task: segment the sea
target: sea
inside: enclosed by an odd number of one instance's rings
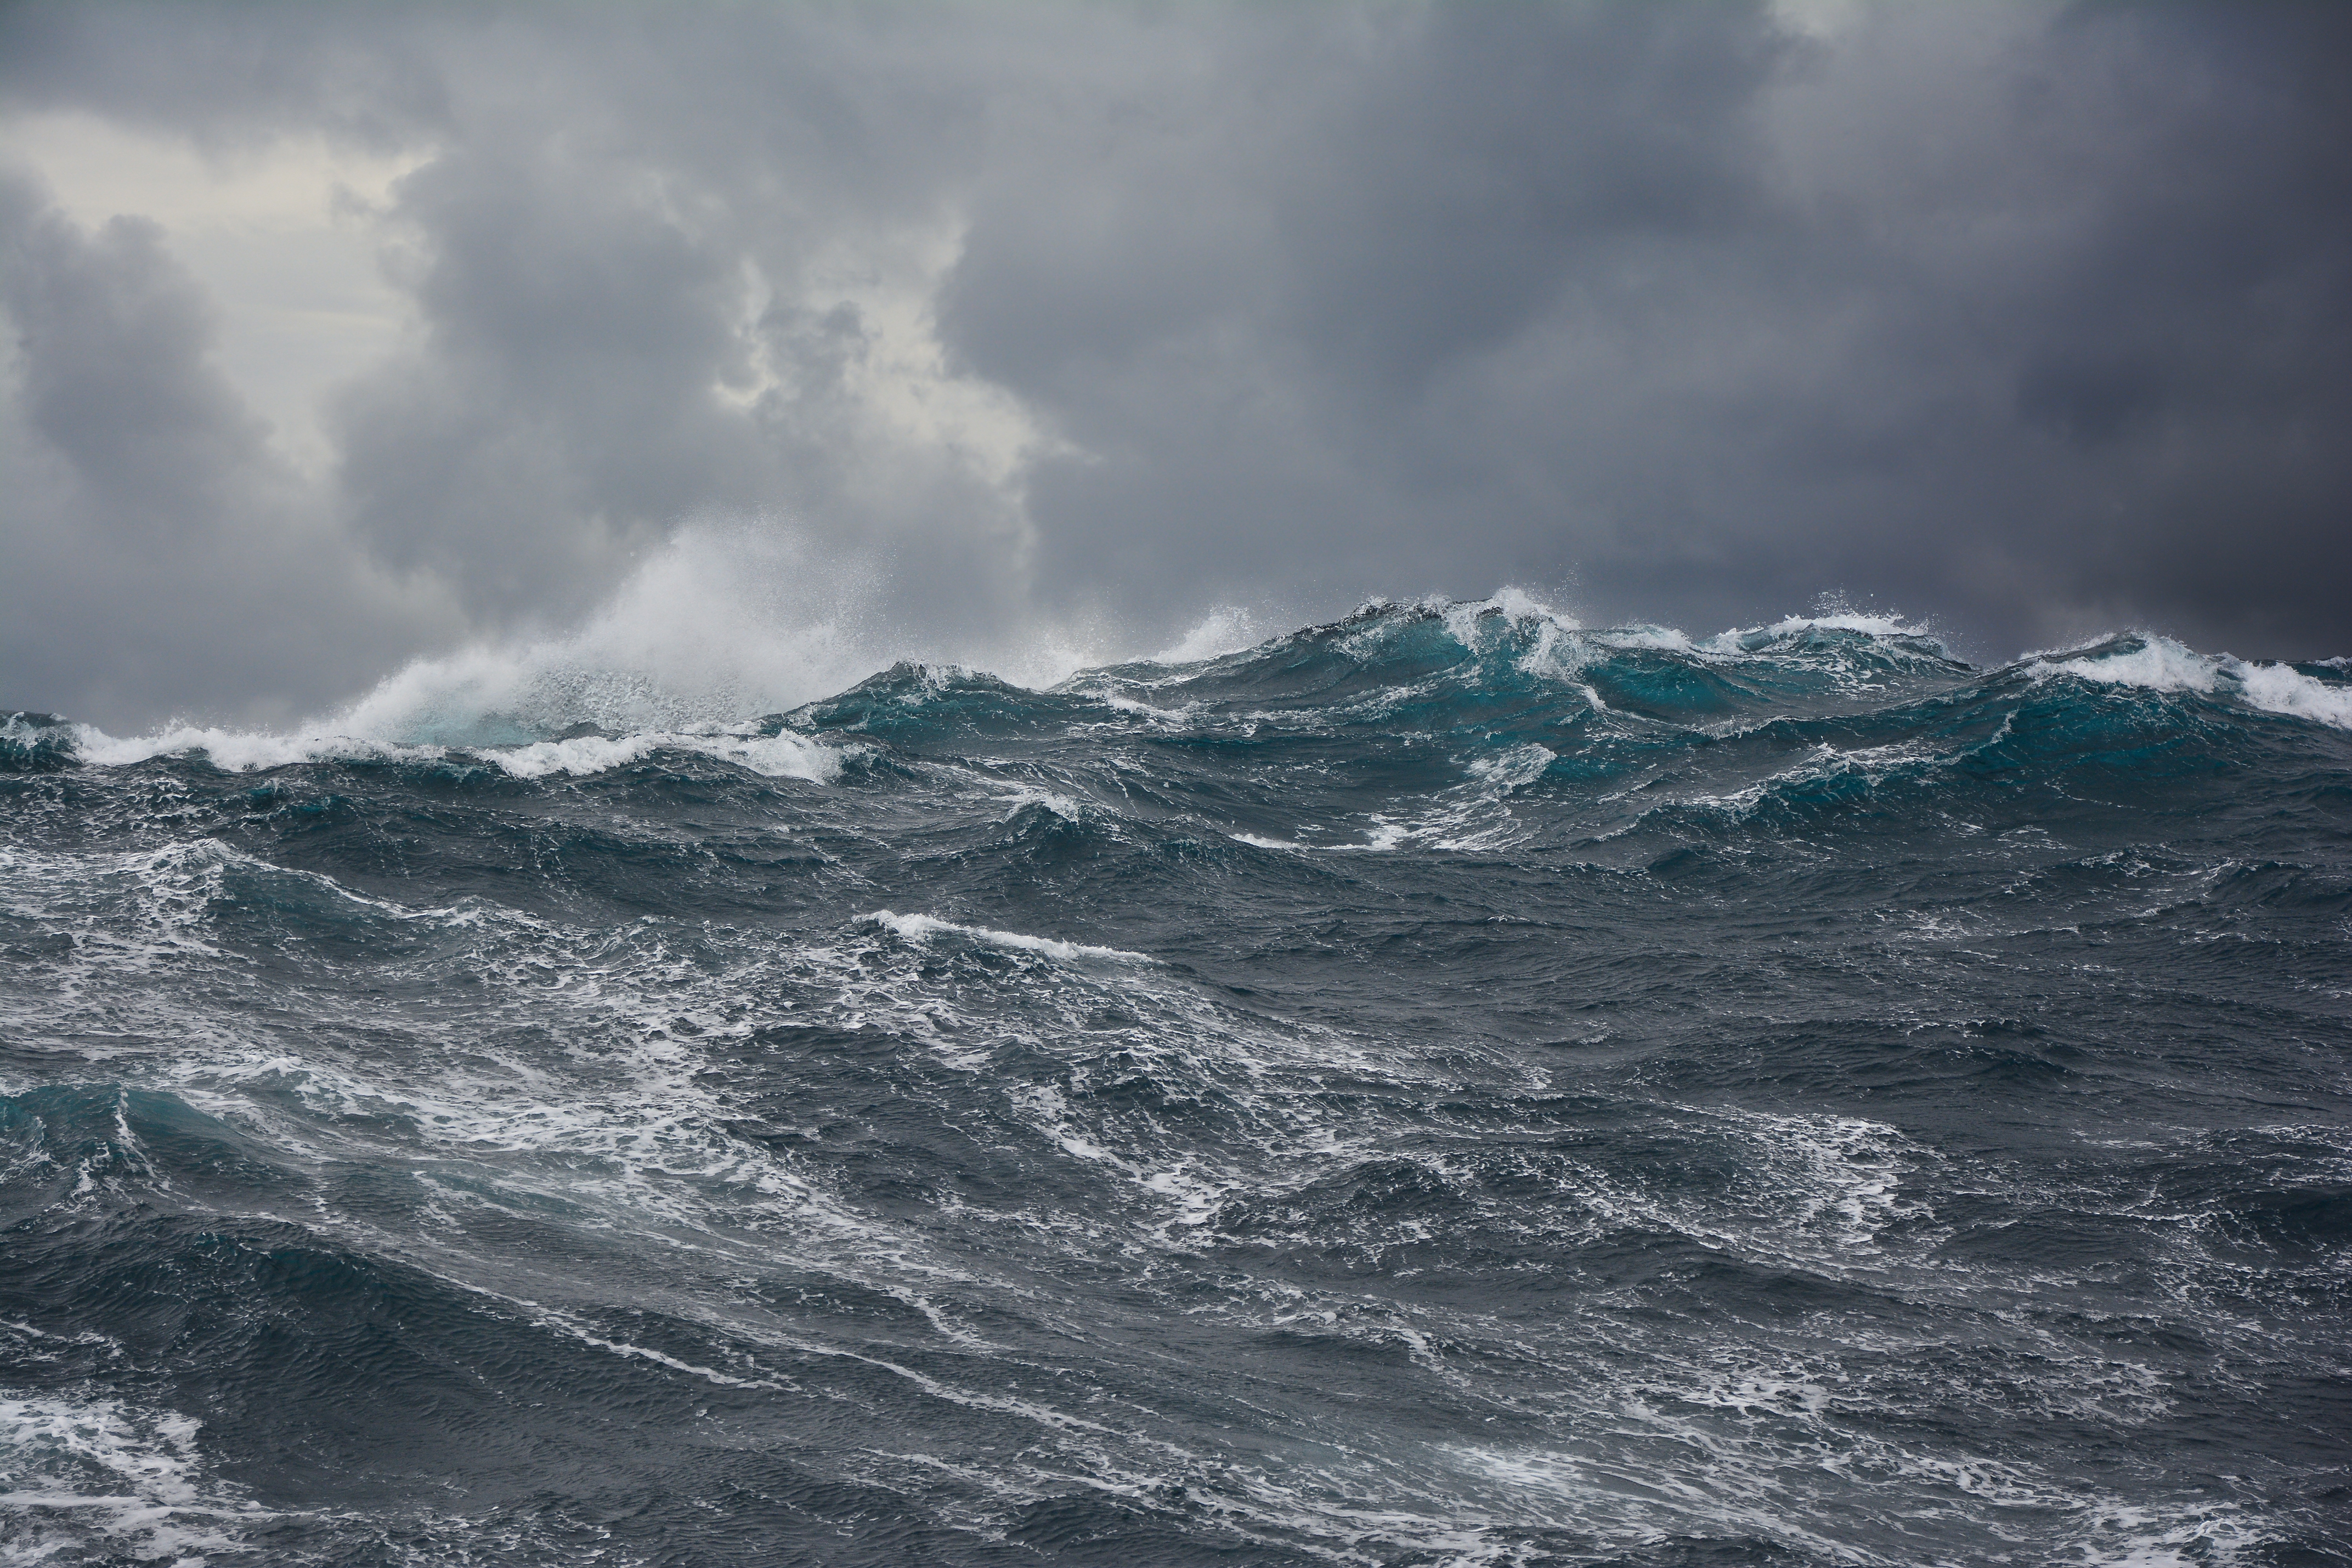
[[[955,663],[898,663],[790,709],[629,718],[609,672],[537,680],[530,700],[275,732],[172,727],[134,738],[30,710],[0,726],[0,1563],[1283,1566],[2305,1565],[2352,1562],[2352,666],[2248,662],[2142,632],[1985,665],[1898,619],[1830,612],[1702,637],[1652,624],[1596,629],[1509,593],[1485,601],[1374,601],[1339,622],[1029,685]]]

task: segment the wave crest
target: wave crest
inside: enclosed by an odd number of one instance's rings
[[[2189,695],[2352,731],[2352,676],[2337,664],[2261,664],[2141,632],[2028,657],[2000,672],[1977,672],[1926,627],[1897,617],[1830,610],[1699,637],[1654,622],[1592,628],[1527,591],[1507,587],[1483,600],[1370,600],[1346,618],[1260,640],[1254,612],[1222,605],[1150,660],[1090,666],[1072,640],[1050,633],[1011,661],[874,660],[855,584],[833,577],[798,601],[712,589],[724,552],[699,560],[689,539],[645,571],[600,615],[569,637],[483,647],[409,664],[348,707],[282,732],[177,723],[130,738],[51,715],[22,711],[0,724],[0,768],[13,773],[186,756],[231,772],[322,762],[476,761],[520,779],[578,778],[645,763],[663,751],[697,755],[766,775],[827,782],[840,776],[845,733],[998,735],[1098,722],[1224,719],[1421,732],[1557,723],[1577,712],[1681,725],[1733,723],[1806,707],[1904,700],[1976,676]]]
[[[2021,664],[2023,674],[2039,683],[2063,676],[2107,686],[2128,686],[2158,693],[2189,693],[2234,699],[2262,711],[2352,730],[2352,687],[2325,664],[2303,668],[2292,664],[2251,663],[2229,653],[2202,654],[2176,641],[2158,635],[2135,633],[2105,640],[2081,649],[2033,655]]]

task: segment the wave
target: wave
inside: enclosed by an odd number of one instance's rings
[[[1514,590],[1477,601],[1384,601],[1275,634],[1230,609],[1142,659],[990,666],[975,651],[803,668],[659,668],[616,643],[530,645],[404,673],[367,702],[281,733],[180,726],[126,740],[47,713],[0,722],[15,833],[0,843],[0,1159],[25,1266],[1,1274],[0,1517],[0,1556],[551,1561],[579,1555],[962,1560],[983,1537],[1041,1561],[2216,1561],[2340,1545],[2305,1420],[2336,1388],[2352,1173],[2345,1106],[2310,1066],[2345,1035],[2348,669],[2253,664],[2137,633],[1979,668],[1916,622],[1832,611],[1704,634],[1649,622],[1600,627]],[[509,1505],[603,1476],[581,1511]],[[2194,1437],[2242,1430],[2224,1488]],[[483,1470],[485,1420],[511,1440],[509,1470]]]
[[[200,759],[226,772],[247,772],[324,762],[437,763],[475,761],[520,779],[590,775],[644,761],[662,751],[683,752],[726,761],[758,774],[826,782],[839,776],[842,750],[792,732],[764,733],[748,727],[707,731],[646,730],[619,735],[594,732],[505,746],[461,746],[400,742],[336,732],[274,733],[173,725],[144,737],[115,737],[89,725],[19,712],[0,725],[0,766],[35,771],[78,762],[120,768],[165,756]]]
[[[887,930],[910,943],[926,944],[939,940],[953,940],[1045,956],[1066,962],[1086,958],[1132,963],[1151,963],[1146,955],[1106,946],[1074,943],[1014,932],[969,925],[919,914],[899,915],[886,908],[863,917],[862,924]]]
[[[2084,687],[2193,697],[2352,731],[2352,679],[2342,660],[2288,665],[2200,653],[2163,636],[2131,632],[1985,672],[1959,660],[1930,628],[1896,617],[1830,611],[1699,636],[1653,622],[1592,628],[1523,591],[1507,588],[1485,600],[1369,601],[1349,616],[1257,641],[1253,612],[1224,605],[1150,658],[1087,664],[1073,643],[1050,640],[1001,673],[961,661],[899,661],[860,680],[866,644],[835,619],[769,624],[732,603],[672,642],[656,632],[695,622],[669,599],[705,580],[652,574],[575,635],[415,662],[345,708],[281,731],[174,723],[133,737],[46,713],[19,712],[0,725],[0,768],[19,772],[79,765],[121,767],[165,757],[196,758],[231,773],[330,761],[475,763],[519,779],[579,778],[644,764],[663,752],[699,756],[769,777],[836,780],[850,740],[1031,733],[1099,723],[1245,724],[1418,733],[1482,727],[1514,736],[1576,712],[1686,727],[1735,725],[1898,703],[1974,680],[2073,681]]]
[[[2187,692],[2231,698],[2265,712],[2352,730],[2352,681],[2347,681],[2341,658],[2303,665],[2251,663],[2228,653],[2205,655],[2167,637],[2134,632],[2061,653],[2033,654],[2021,664],[2024,674],[2038,681],[2065,676],[2106,686],[2129,686],[2159,693]]]

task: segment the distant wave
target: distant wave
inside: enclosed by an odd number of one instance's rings
[[[2158,693],[2189,692],[2230,697],[2263,710],[2352,730],[2352,684],[2345,681],[2341,659],[2318,662],[2305,668],[2290,664],[2250,663],[2227,653],[2206,656],[2161,635],[2135,633],[2054,654],[2036,654],[2022,664],[2026,674],[2037,679],[2068,676],[2102,685],[2132,686]]]
[[[2081,681],[2088,687],[2190,695],[2352,730],[2352,685],[2340,660],[2294,665],[2200,653],[2164,636],[2129,632],[1982,672],[1958,661],[1932,631],[1895,617],[1840,613],[1791,617],[1705,636],[1651,623],[1591,628],[1520,591],[1507,589],[1483,601],[1371,601],[1344,619],[1228,648],[1253,625],[1242,612],[1221,609],[1154,658],[1066,671],[1067,650],[1055,650],[1028,684],[956,664],[904,663],[786,712],[727,711],[745,690],[741,679],[689,681],[683,695],[641,668],[596,668],[610,641],[589,635],[502,653],[487,651],[409,665],[348,708],[282,732],[173,724],[145,735],[121,737],[69,719],[22,711],[0,725],[0,766],[126,766],[161,756],[197,756],[227,771],[252,771],[316,761],[475,761],[520,779],[587,776],[671,751],[704,756],[771,776],[824,781],[839,776],[844,733],[883,732],[923,708],[936,719],[953,707],[1006,723],[1022,704],[1075,697],[1143,715],[1261,702],[1269,711],[1427,723],[1531,695],[1696,721],[1771,708],[1775,694],[1837,689],[1862,694],[1916,677]],[[789,692],[812,678],[806,661],[766,688]],[[766,652],[789,665],[802,644],[776,635]]]

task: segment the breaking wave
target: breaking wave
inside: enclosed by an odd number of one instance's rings
[[[783,713],[829,714],[901,685],[887,701],[909,708],[972,683],[1008,694],[1075,695],[1147,714],[1173,694],[1191,694],[1194,714],[1242,699],[1254,685],[1275,707],[1304,711],[1344,686],[1360,713],[1413,712],[1442,719],[1441,690],[1469,715],[1561,685],[1604,712],[1612,695],[1647,717],[1722,716],[1807,694],[1891,692],[1905,679],[1936,679],[1966,670],[1937,635],[1897,618],[1835,612],[1700,636],[1650,623],[1591,629],[1517,589],[1479,601],[1371,601],[1345,621],[1257,640],[1258,622],[1245,611],[1221,607],[1152,659],[1087,669],[1066,643],[1033,653],[1011,679],[960,663],[903,662],[861,683],[842,678],[856,656],[833,622],[786,635],[744,633],[741,615],[708,617],[703,639],[652,656],[649,629],[694,622],[695,617],[648,610],[667,585],[659,576],[637,580],[629,598],[576,637],[414,663],[347,707],[284,732],[177,724],[127,738],[52,716],[19,711],[0,727],[0,761],[21,768],[67,760],[115,767],[180,755],[240,772],[327,761],[472,761],[520,778],[591,775],[672,750],[722,759],[767,776],[825,780],[838,774],[840,755],[787,724]],[[2129,632],[2059,653],[2036,653],[1980,676],[2194,695],[2341,728],[2352,728],[2352,686],[2336,662],[2295,665],[2201,654],[2165,637]],[[1333,686],[1294,690],[1303,669],[1326,660]]]

